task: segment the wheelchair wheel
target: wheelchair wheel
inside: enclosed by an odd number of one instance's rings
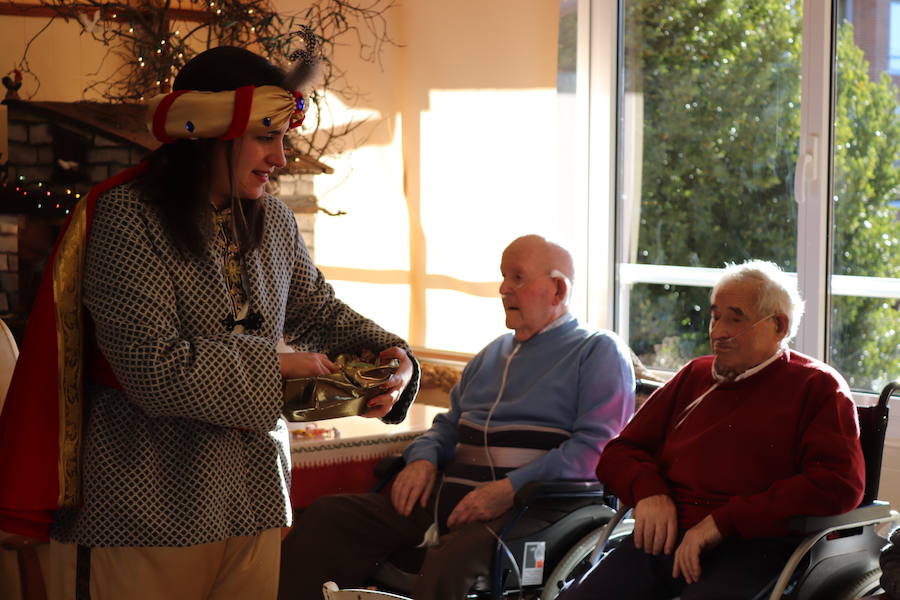
[[[856,600],[883,591],[880,585],[880,578],[882,573],[880,568],[875,568],[862,575],[851,585],[837,597],[837,600]]]
[[[601,536],[602,527],[589,533],[576,543],[563,557],[545,581],[540,600],[552,600],[556,598],[564,585],[569,582],[581,578],[591,567],[590,558]],[[619,524],[610,535],[604,552],[600,559],[617,547],[622,540],[633,532],[633,520],[627,519]]]

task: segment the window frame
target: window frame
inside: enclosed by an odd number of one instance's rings
[[[891,51],[892,41],[898,37],[898,46],[900,46],[900,0],[890,0],[888,9],[889,13],[887,65],[886,71],[891,75],[896,76],[900,76],[900,54],[894,55]],[[893,59],[897,61],[897,67],[892,69],[891,67]],[[895,22],[894,13],[895,9],[897,12],[897,21]],[[898,30],[894,31],[894,24],[898,25]]]

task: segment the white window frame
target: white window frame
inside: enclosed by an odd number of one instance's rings
[[[887,72],[892,75],[900,75],[900,65],[896,68],[891,68],[891,60],[895,58],[900,59],[900,56],[891,54],[891,50],[892,42],[895,36],[900,37],[900,30],[894,30],[894,11],[900,11],[900,0],[890,0],[888,10],[889,10],[888,17],[889,21],[888,30],[888,41]]]
[[[617,0],[577,0],[576,79],[576,141],[578,162],[574,167],[576,205],[584,206],[584,225],[577,239],[571,245],[584,259],[576,261],[579,269],[576,278],[585,283],[576,287],[575,293],[582,295],[580,305],[585,307],[585,320],[599,327],[612,329],[614,324],[615,290],[615,213],[617,56],[618,16]],[[595,232],[609,232],[601,236]]]

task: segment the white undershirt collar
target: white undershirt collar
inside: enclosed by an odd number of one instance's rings
[[[735,381],[739,381],[747,378],[759,372],[767,366],[772,363],[784,354],[785,350],[783,347],[779,347],[779,349],[769,358],[755,366],[748,369],[733,377],[729,377],[718,373],[715,366],[715,361],[713,361],[711,369],[712,376],[716,382]]]
[[[720,375],[716,370],[714,360],[711,368],[712,376],[715,381],[712,385],[697,398],[683,409],[674,428],[677,429],[710,393],[717,388],[720,384],[733,381],[739,381],[748,378],[762,370],[783,355],[786,350],[780,346],[777,352],[761,363],[751,368],[744,371],[733,378]]]
[[[541,330],[538,334],[546,332],[556,328],[576,318],[568,311],[550,323]]]

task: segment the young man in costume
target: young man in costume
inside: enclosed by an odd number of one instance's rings
[[[560,596],[561,600],[649,600],[679,597],[683,600],[721,600],[754,598],[778,573],[800,539],[788,537],[788,518],[804,515],[832,515],[854,509],[863,497],[864,467],[855,407],[846,381],[829,366],[786,347],[797,330],[803,307],[795,286],[773,263],[753,261],[727,268],[712,291],[709,335],[714,354],[691,361],[645,403],[622,433],[608,445],[598,465],[597,476],[624,504],[634,507],[635,532],[580,581]]]
[[[500,291],[508,327],[514,330],[490,343],[469,362],[458,385],[452,390],[450,411],[435,418],[434,425],[404,451],[406,466],[393,482],[391,495],[353,494],[322,497],[302,513],[283,546],[280,599],[315,598],[325,581],[332,580],[342,587],[362,586],[386,557],[399,550],[413,548],[426,540],[430,546],[412,596],[417,600],[460,600],[478,576],[488,573],[497,532],[518,490],[528,481],[558,479],[592,479],[596,461],[605,444],[623,427],[634,410],[634,378],[628,348],[612,332],[594,331],[580,324],[567,310],[573,276],[572,258],[566,250],[534,234],[514,240],[502,254]]]
[[[371,350],[402,364],[380,395],[369,402],[369,415],[394,423],[403,419],[417,387],[417,367],[404,342],[342,304],[311,261],[289,208],[265,192],[265,184],[284,163],[283,137],[303,119],[303,96],[293,87],[311,70],[308,61],[288,75],[263,58],[241,48],[221,47],[204,52],[186,64],[174,81],[174,92],[150,101],[149,127],[164,145],[141,165],[101,185],[74,212],[47,271],[0,424],[0,529],[51,539],[51,597],[140,598],[275,598],[282,527],[290,524],[288,436],[281,413],[283,378],[324,374],[336,370],[328,355]],[[282,338],[299,352],[279,354],[275,347]],[[15,455],[33,458],[32,469],[10,459]],[[39,441],[30,438],[45,428]]]

